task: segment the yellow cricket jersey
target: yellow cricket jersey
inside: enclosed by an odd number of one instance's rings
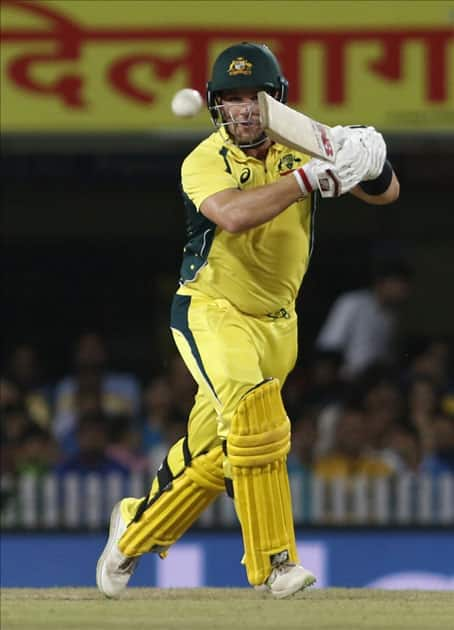
[[[182,166],[182,188],[187,217],[187,232],[188,240],[184,249],[179,294],[190,295],[201,293],[214,298],[225,298],[242,312],[258,316],[272,314],[293,305],[308,265],[312,238],[312,200],[308,198],[294,203],[278,216],[264,224],[241,233],[232,234],[218,227],[199,211],[203,200],[218,192],[230,188],[245,190],[277,181],[291,170],[299,167],[310,160],[308,156],[276,143],[270,147],[265,162],[248,156],[231,141],[225,130],[221,129],[202,141],[186,158]]]

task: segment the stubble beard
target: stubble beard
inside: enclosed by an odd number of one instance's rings
[[[241,123],[235,123],[231,131],[231,135],[234,141],[238,146],[254,144],[264,140],[265,138],[265,133],[263,128],[259,125],[251,125],[250,127],[241,125]]]

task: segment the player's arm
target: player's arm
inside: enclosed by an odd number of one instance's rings
[[[386,188],[386,180],[380,185],[379,179],[368,182],[361,183],[351,190],[351,194],[365,202],[374,205],[387,205],[397,200],[400,192],[400,184],[391,166],[389,164],[391,170],[389,183]],[[374,183],[376,180],[376,188],[374,188]]]
[[[319,190],[324,197],[336,197],[352,189],[361,179],[348,159],[342,160],[340,168],[324,160],[312,159],[302,167],[296,169],[278,181],[245,191],[230,187],[209,196],[200,204],[200,211],[208,218],[224,230],[234,233],[241,232],[263,224],[277,216],[297,200],[308,196],[313,192]],[[342,156],[343,148],[338,155]]]
[[[247,190],[239,190],[239,183],[233,175],[225,157],[219,151],[214,152],[209,144],[202,144],[185,159],[182,166],[182,189],[198,211],[222,229],[232,233],[241,232],[268,222],[282,212],[300,198],[309,195],[318,186],[316,177],[329,163],[314,164],[312,160],[299,169],[301,175],[288,175],[275,182]]]
[[[263,224],[277,216],[303,195],[295,177],[286,176],[275,182],[244,191],[236,189],[228,189],[215,193],[204,200],[200,207],[202,213],[222,229],[232,233],[238,233]]]

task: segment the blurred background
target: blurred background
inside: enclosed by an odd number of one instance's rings
[[[204,91],[211,64],[221,50],[236,41],[266,42],[279,58],[290,85],[289,104],[328,124],[369,124],[382,131],[402,187],[399,201],[388,207],[368,207],[349,196],[321,203],[316,217],[315,250],[298,300],[300,350],[298,362],[283,391],[294,434],[289,463],[299,541],[304,564],[319,574],[319,585],[448,588],[454,587],[454,366],[454,219],[452,193],[454,170],[454,1],[356,1],[228,2],[104,0],[1,0],[2,239],[3,243],[2,304],[1,452],[2,582],[8,586],[91,585],[111,506],[123,494],[143,495],[169,444],[183,434],[194,394],[194,384],[176,353],[168,327],[170,302],[176,288],[186,229],[179,188],[179,168],[184,157],[212,128],[207,111],[192,119],[174,118],[169,107],[174,92],[186,86]],[[195,531],[177,545],[164,564],[150,557],[134,578],[135,583],[166,586],[243,585],[241,542],[232,503],[224,496],[205,514]],[[31,568],[23,574],[24,553]]]

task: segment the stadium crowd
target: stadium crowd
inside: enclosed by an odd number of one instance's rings
[[[133,373],[121,373],[111,370],[105,340],[96,332],[83,333],[78,340],[71,373],[51,385],[43,381],[44,368],[34,347],[25,344],[15,347],[7,363],[1,382],[0,401],[2,417],[1,472],[16,474],[32,471],[38,475],[53,471],[60,475],[73,470],[81,474],[138,471],[154,473],[170,445],[184,433],[195,390],[192,378],[177,354],[171,359],[163,372],[142,383]],[[410,354],[406,353],[405,365],[374,361],[352,377],[346,377],[342,369],[343,357],[339,351],[316,348],[310,360],[305,359],[293,372],[284,387],[284,399],[293,427],[293,440],[288,466],[329,479],[357,475],[385,476],[402,471],[427,472],[436,475],[445,472],[454,473],[454,386],[449,343],[441,339],[428,339]]]

